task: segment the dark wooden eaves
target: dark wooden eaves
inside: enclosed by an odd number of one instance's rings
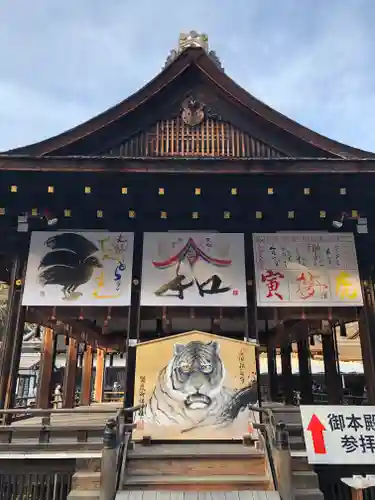
[[[219,174],[332,174],[359,173],[375,173],[375,158],[353,160],[338,158],[293,158],[289,157],[271,158],[244,158],[231,160],[227,158],[190,158],[186,159],[165,157],[155,158],[133,158],[93,156],[71,156],[67,157],[49,156],[35,157],[18,155],[0,154],[0,171],[33,171],[66,172],[70,171],[81,172],[103,172],[152,173]]]

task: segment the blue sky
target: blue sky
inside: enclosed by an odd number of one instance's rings
[[[318,132],[345,143],[375,152],[375,0],[191,0],[180,2],[169,0],[63,0],[0,0],[0,151],[38,141],[61,132],[105,110],[137,90],[159,72],[170,50],[176,46],[179,33],[193,30],[209,34],[210,48],[216,51],[229,75],[252,94],[283,113]]]

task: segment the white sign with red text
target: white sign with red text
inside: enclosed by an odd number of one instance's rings
[[[254,234],[253,238],[257,301],[259,307],[329,307],[362,306],[363,302],[355,246],[354,236],[350,233],[297,233],[280,233]]]
[[[308,462],[312,464],[375,464],[375,406],[345,406],[300,406]]]

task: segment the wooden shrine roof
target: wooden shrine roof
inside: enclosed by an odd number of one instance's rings
[[[271,156],[331,158],[356,160],[355,159],[375,158],[375,154],[345,145],[318,134],[283,115],[257,99],[237,84],[222,70],[202,47],[189,47],[182,51],[152,80],[136,93],[99,115],[61,134],[34,144],[8,151],[8,155],[42,156],[46,155],[59,156],[80,155],[84,156],[101,155],[114,136],[118,138],[125,129],[127,138],[151,126],[150,115],[154,116],[154,123],[169,117],[155,115],[167,106],[168,102],[179,99],[173,93],[179,85],[185,85],[185,98],[186,91],[198,86],[198,81],[216,92],[216,101],[225,100],[229,113],[226,117],[226,122],[230,122],[230,115],[241,114],[255,133],[267,147],[273,149]],[[262,148],[259,153],[252,156],[263,157]],[[159,103],[159,111],[156,111],[155,98]],[[279,143],[275,145],[275,137]],[[126,157],[131,155],[119,154]],[[208,88],[207,95],[211,94]],[[181,106],[181,98],[178,105]]]

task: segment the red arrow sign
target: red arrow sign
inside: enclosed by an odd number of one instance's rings
[[[311,435],[315,454],[326,454],[326,450],[323,432],[327,429],[324,426],[317,416],[314,413],[311,418],[310,422],[307,428],[307,430],[311,432]]]

